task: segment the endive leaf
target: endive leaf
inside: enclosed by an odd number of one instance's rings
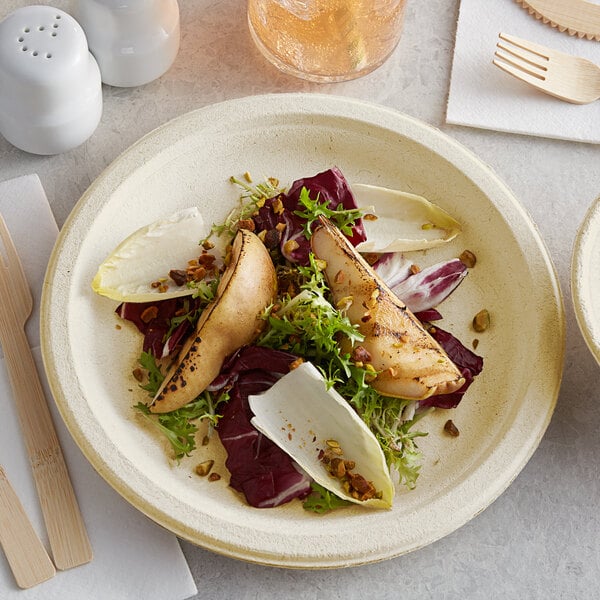
[[[158,287],[152,287],[152,283],[162,280],[168,281],[168,275],[171,269],[186,269],[187,261],[198,257],[202,250],[199,244],[204,232],[203,218],[198,207],[192,207],[180,211],[164,220],[157,221],[139,229],[119,244],[100,266],[92,282],[92,289],[99,294],[121,302],[148,302],[192,294],[194,290],[184,286],[177,286],[171,281],[166,291]]]
[[[421,196],[387,188],[363,184],[352,184],[352,190],[359,207],[371,207],[377,220],[363,219],[363,223],[368,239],[356,247],[361,252],[395,252],[421,250],[438,246],[454,239],[461,231],[461,224],[445,211]]]
[[[376,508],[391,508],[395,491],[381,447],[368,427],[344,399],[333,389],[327,389],[325,380],[313,364],[305,362],[282,378],[263,394],[250,396],[249,403],[254,416],[251,422],[255,427],[292,457],[302,469],[318,483],[341,498],[365,506]],[[329,448],[328,441],[337,443],[343,452],[342,458],[356,463],[352,473],[372,482],[378,497],[362,500],[355,498],[345,489],[343,480],[331,475],[320,457]]]

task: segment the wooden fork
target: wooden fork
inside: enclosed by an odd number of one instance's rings
[[[47,531],[54,563],[58,569],[66,569],[89,562],[92,557],[91,548],[49,409],[24,329],[33,307],[33,299],[18,254],[2,216],[0,214],[0,249],[4,246],[4,257],[0,254],[0,343],[3,349],[13,393]]]
[[[576,104],[588,104],[600,98],[600,68],[589,60],[563,53],[505,33],[500,33],[493,64],[516,78],[526,82],[545,93],[565,101]]]

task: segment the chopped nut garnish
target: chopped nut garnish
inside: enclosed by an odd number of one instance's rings
[[[367,500],[371,498],[378,497],[378,493],[372,482],[368,481],[362,475],[351,472],[357,467],[355,461],[344,459],[342,448],[337,440],[327,440],[326,443],[327,448],[319,450],[318,458],[324,465],[330,475],[340,480],[343,488],[347,494],[358,500],[363,501]]]
[[[198,264],[208,268],[212,267],[214,265],[216,258],[214,254],[212,254],[205,252],[198,257]]]
[[[345,276],[344,272],[341,270],[339,271],[338,271],[334,277],[334,282],[338,284],[340,284],[344,282]]]
[[[283,213],[285,209],[282,201],[280,197],[273,199],[272,205],[272,209],[275,214],[281,214]]]
[[[295,369],[301,365],[304,361],[303,358],[299,357],[291,363],[289,367],[290,369],[290,371]]]
[[[237,229],[243,229],[248,230],[253,232],[254,231],[256,227],[254,221],[251,219],[240,219],[237,224]]]
[[[340,310],[346,310],[352,305],[353,301],[353,296],[346,296],[342,298],[336,303],[336,308]]]
[[[410,270],[412,274],[416,274],[420,272],[421,270],[419,266],[415,264],[413,264],[410,266]]]
[[[479,344],[479,339],[475,338],[472,343],[474,349],[478,349],[477,348]]]
[[[188,267],[187,274],[188,280],[193,281],[201,281],[205,277],[207,272],[205,267],[201,266],[194,267]]]
[[[217,473],[212,472],[208,477],[209,482],[213,482],[217,481],[221,479],[221,476]]]
[[[205,476],[209,474],[214,464],[214,460],[210,459],[212,460],[207,460],[197,465],[195,469],[196,474],[200,476]]]
[[[477,260],[475,254],[469,250],[466,249],[460,254],[459,259],[467,267],[472,269],[475,265]]]
[[[483,309],[477,313],[473,319],[473,328],[476,332],[480,333],[486,331],[490,325],[490,317],[489,313],[487,309]]]
[[[320,271],[324,271],[325,270],[327,266],[327,262],[325,260],[317,258],[315,258],[315,264],[316,266]]]
[[[444,426],[444,431],[453,437],[457,437],[460,433],[458,429],[451,419],[447,420]]]
[[[378,220],[378,216],[374,214],[370,213],[366,213],[362,218],[367,221],[374,221]]]
[[[158,315],[158,307],[154,305],[148,307],[141,313],[140,318],[144,323],[148,323]],[[160,286],[159,289],[160,292]]]
[[[188,279],[188,275],[187,271],[179,269],[174,269],[169,272],[169,276],[174,282],[178,286],[182,286],[186,283]]]
[[[346,474],[345,461],[341,458],[334,458],[330,463],[330,470],[331,474],[340,479],[342,479]]]
[[[370,353],[362,346],[359,345],[353,348],[351,356],[352,360],[356,363],[360,362],[362,363],[366,363],[370,362],[372,358]]]
[[[136,367],[132,372],[133,377],[139,382],[142,382],[145,378],[145,371],[139,367]]]
[[[209,250],[214,248],[215,246],[216,245],[212,242],[208,240],[204,240],[201,245],[204,250]]]
[[[283,247],[283,251],[285,254],[289,254],[300,247],[296,240],[291,239],[286,242],[285,243]]]

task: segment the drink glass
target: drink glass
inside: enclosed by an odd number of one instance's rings
[[[333,82],[354,79],[372,71],[383,63],[393,51],[400,38],[406,0],[248,0],[248,21],[251,34],[258,48],[268,60],[284,72],[308,80],[320,82]]]

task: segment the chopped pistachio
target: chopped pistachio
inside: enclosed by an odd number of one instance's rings
[[[207,460],[197,465],[195,469],[196,474],[200,476],[205,476],[209,474],[214,464],[214,460],[210,459],[212,460]]]
[[[486,331],[490,325],[490,317],[489,313],[487,309],[483,309],[477,313],[473,319],[473,327],[476,332],[480,333]]]
[[[475,265],[477,260],[475,254],[466,248],[459,256],[459,260],[469,268],[473,268]]]
[[[444,431],[448,434],[453,437],[457,437],[460,433],[458,429],[454,423],[450,418],[449,420],[447,420],[444,426]]]

